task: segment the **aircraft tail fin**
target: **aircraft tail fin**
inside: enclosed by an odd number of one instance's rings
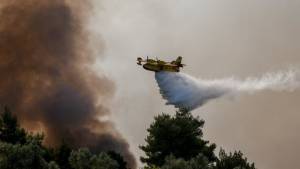
[[[180,56],[179,55],[175,62],[176,65],[183,66],[181,62],[182,62],[182,57]]]
[[[175,62],[178,64],[181,64],[182,61],[182,57],[180,56],[179,55]]]

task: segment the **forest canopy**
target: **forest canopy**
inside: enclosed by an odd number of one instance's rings
[[[208,141],[203,139],[203,129],[204,121],[198,117],[194,117],[191,113],[185,110],[175,112],[177,113],[173,116],[162,113],[154,118],[154,121],[147,130],[148,134],[145,140],[145,144],[139,147],[146,154],[141,158],[141,162],[145,164],[144,169],[256,169],[254,163],[249,163],[240,150],[233,153],[226,153],[225,150],[221,149],[218,156],[215,153],[216,145]],[[64,141],[57,147],[48,147],[43,144],[44,135],[40,133],[35,134],[29,133],[21,127],[16,116],[6,107],[0,115],[0,169],[129,169],[126,162],[121,155],[113,151],[94,153],[85,147],[79,148],[73,148],[72,145]]]

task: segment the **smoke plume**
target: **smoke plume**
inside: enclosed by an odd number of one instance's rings
[[[264,74],[261,78],[257,78],[249,77],[243,81],[233,78],[219,79],[209,80],[197,79],[193,77],[186,74],[181,73],[161,72],[156,73],[155,77],[159,87],[163,98],[167,100],[167,105],[173,105],[178,108],[183,108],[191,110],[195,109],[201,106],[211,100],[227,95],[237,95],[245,93],[251,93],[260,91],[264,90],[283,91],[292,91],[300,87],[300,73],[296,70],[290,70],[285,72],[272,73]]]
[[[74,147],[87,146],[94,152],[110,150],[113,150],[122,154],[129,164],[129,167],[136,168],[135,160],[133,156],[129,151],[129,145],[121,136],[112,123],[106,119],[110,113],[108,108],[104,105],[112,96],[114,92],[114,85],[110,80],[102,76],[100,77],[90,68],[95,60],[88,42],[89,32],[85,29],[84,25],[91,7],[88,1],[72,0],[25,0],[21,1],[1,0],[0,5],[0,75],[1,79],[0,88],[0,104],[9,106],[17,115],[23,125],[27,128],[33,131],[43,131],[46,135],[46,144],[55,146],[60,144],[61,140],[66,140],[72,143]],[[103,45],[99,44],[98,47],[103,49]]]

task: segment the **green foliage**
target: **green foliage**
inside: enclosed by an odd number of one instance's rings
[[[69,160],[72,149],[71,148],[67,143],[63,141],[63,142],[60,146],[56,151],[54,155],[55,160],[60,167],[62,169],[70,169],[71,167],[69,163]]]
[[[98,156],[94,155],[91,161],[92,161],[92,165],[91,169],[118,169],[118,167],[119,167],[117,162],[109,157],[106,153],[100,153]]]
[[[122,156],[114,152],[105,153],[101,153],[97,155],[93,154],[87,149],[79,149],[78,151],[72,150],[70,146],[64,141],[62,143],[58,148],[47,148],[42,145],[44,137],[44,134],[29,134],[22,128],[20,126],[16,117],[12,115],[12,114],[6,106],[3,113],[0,116],[0,169],[72,169],[126,169],[126,163],[122,157]]]
[[[48,165],[48,169],[60,169],[58,165],[53,161],[51,161]]]
[[[165,164],[160,168],[163,169],[213,169],[213,163],[210,163],[206,157],[201,154],[199,154],[199,155],[195,157],[188,161],[183,160],[185,159],[177,158],[177,159],[173,156],[172,155],[166,158]]]
[[[188,162],[181,158],[177,158],[177,159],[172,155],[168,157],[167,157],[165,161],[165,164],[160,168],[163,169],[188,169],[189,167]]]
[[[244,158],[242,153],[240,151],[228,154],[222,149],[221,148],[219,155],[219,160],[217,161],[215,169],[255,169],[255,167],[254,163],[250,164],[251,163],[247,162],[247,158]]]
[[[27,134],[24,129],[20,128],[19,124],[16,117],[15,117],[7,107],[5,107],[3,113],[1,113],[0,118],[0,141],[1,141],[14,144],[20,143],[18,144],[25,144]]]
[[[50,154],[50,150],[42,146],[42,143],[44,138],[44,134],[29,134],[22,128],[20,126],[17,119],[6,106],[3,113],[0,116],[0,169],[9,169],[14,168],[23,169],[42,168],[40,169],[49,168],[58,169],[58,165],[54,162],[48,163],[48,159],[51,159],[50,157],[47,159],[46,157]]]
[[[171,117],[170,115],[164,114],[155,117],[155,121],[153,122],[148,130],[148,135],[145,140],[147,145],[139,147],[146,153],[146,157],[141,157],[141,161],[145,163],[149,166],[161,166],[164,164],[166,156],[172,155],[177,158],[181,158],[184,160],[189,160],[194,157],[201,153],[206,157],[209,162],[213,162],[217,159],[214,153],[214,149],[216,148],[215,144],[209,145],[209,142],[202,139],[203,134],[202,129],[204,122],[197,117],[193,117],[190,112],[182,110],[178,112],[177,111],[175,116]]]
[[[159,167],[155,166],[145,166],[144,169],[161,169]]]
[[[218,159],[214,153],[216,145],[202,139],[203,136],[202,129],[205,122],[197,117],[193,117],[189,111],[181,110],[174,116],[163,114],[156,117],[148,130],[148,135],[146,139],[146,145],[139,147],[145,152],[146,156],[141,158],[142,162],[147,163],[147,166],[143,169],[256,169],[253,163],[250,164],[240,151],[228,154],[221,148]],[[72,150],[70,146],[65,142],[58,148],[47,148],[42,145],[44,137],[43,134],[35,134],[28,133],[20,126],[16,117],[12,115],[8,108],[5,108],[3,113],[0,116],[0,169],[92,169],[126,169],[126,163],[120,154],[113,152],[93,154],[87,149]]]
[[[48,168],[48,164],[44,159],[43,157],[44,151],[39,145],[35,143],[31,143],[23,145],[19,144],[14,145],[9,143],[5,143],[1,142],[0,145],[0,168],[3,169],[15,169],[13,168],[20,169],[28,169],[37,168],[44,169]]]
[[[254,163],[250,164],[248,163],[246,158],[243,158],[243,154],[240,152],[235,152],[234,154],[230,153],[229,155],[225,153],[225,151],[221,149],[220,154],[220,159],[215,163],[211,163],[204,155],[200,154],[197,156],[188,161],[183,160],[185,159],[180,158],[176,158],[172,155],[167,157],[163,166],[162,167],[158,167],[152,166],[150,167],[148,166],[143,169],[255,169]]]
[[[119,154],[113,151],[110,151],[106,153],[111,157],[109,158],[111,158],[116,161],[117,161],[118,165],[119,165],[118,169],[127,169],[127,164],[123,157]]]
[[[141,158],[142,162],[148,163],[144,169],[255,169],[254,163],[250,164],[240,151],[228,154],[226,154],[224,150],[220,149],[219,159],[214,154],[215,144],[209,145],[209,142],[202,139],[203,134],[202,131],[204,121],[194,117],[187,110],[179,110],[174,117],[164,114],[157,116],[148,130],[149,135],[147,136],[145,140],[147,144],[139,147],[145,152],[146,156]]]
[[[88,149],[80,149],[77,151],[72,151],[70,156],[69,159],[70,164],[73,169],[89,169],[91,165],[91,159],[93,155],[91,153]]]
[[[94,155],[87,149],[80,149],[77,151],[72,151],[72,152],[69,159],[70,164],[73,169],[118,169],[119,166],[118,165],[117,161],[113,160],[109,155],[105,153],[101,153],[98,155]]]
[[[215,163],[211,163],[207,158],[207,157],[202,154],[200,154],[190,160],[189,163],[189,165],[190,169],[213,169],[214,165],[213,164]]]

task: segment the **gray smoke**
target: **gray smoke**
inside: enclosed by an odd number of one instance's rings
[[[209,101],[213,99],[219,98],[223,96],[233,95],[233,96],[245,93],[252,93],[264,90],[283,91],[292,91],[300,87],[300,75],[298,70],[291,70],[274,73],[268,73],[259,78],[250,77],[244,80],[244,81],[234,78],[214,79],[210,80],[198,79],[191,76],[183,73],[161,72],[155,73],[155,77],[159,87],[163,98],[167,100],[167,105],[173,105],[177,108],[183,108],[191,110],[195,109],[203,105]]]
[[[86,23],[89,19],[91,8],[90,1],[71,0],[22,0],[18,1],[0,0],[0,75],[1,79],[0,88],[0,104],[9,106],[20,120],[23,126],[32,131],[43,131],[46,135],[45,144],[52,146],[58,146],[64,139],[74,147],[88,147],[94,152],[113,150],[123,155],[130,168],[136,168],[136,161],[129,149],[129,145],[110,120],[104,120],[110,113],[109,107],[105,103],[111,99],[114,93],[114,83],[107,77],[98,75],[92,68],[96,59],[89,41],[90,33],[86,28]],[[103,49],[102,42],[97,47]]]

